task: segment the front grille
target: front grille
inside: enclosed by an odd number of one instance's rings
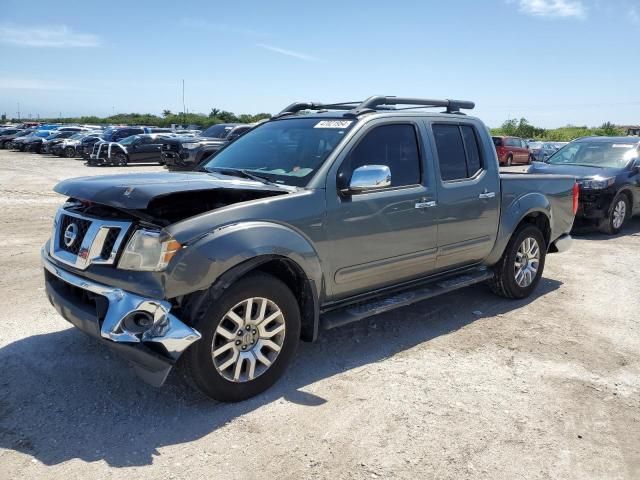
[[[121,230],[118,228],[111,228],[108,233],[105,239],[101,252],[101,258],[105,260],[109,259],[112,253],[114,246],[119,235]]]
[[[62,215],[60,222],[60,225],[58,233],[59,237],[59,244],[62,249],[76,255],[78,255],[81,246],[85,236],[91,224],[90,221],[66,215]],[[65,233],[68,227],[73,224],[75,224],[77,229],[75,240],[69,245],[65,242]]]

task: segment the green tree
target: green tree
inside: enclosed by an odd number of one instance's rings
[[[172,114],[171,110],[167,109],[164,109],[162,113],[163,118],[166,118],[172,115]]]

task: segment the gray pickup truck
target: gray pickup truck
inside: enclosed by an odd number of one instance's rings
[[[47,297],[66,320],[123,355],[144,380],[160,386],[175,364],[208,396],[224,401],[240,401],[266,390],[281,376],[294,354],[299,340],[314,341],[320,332],[474,284],[486,281],[497,295],[519,299],[531,294],[541,278],[547,253],[568,249],[579,193],[573,176],[500,174],[494,144],[484,123],[459,111],[474,107],[472,102],[374,96],[363,102],[332,104],[296,103],[219,151],[198,172],[137,174],[70,179],[57,184],[55,191],[69,198],[56,214],[52,236],[42,250]],[[427,107],[444,107],[443,113],[427,113]]]

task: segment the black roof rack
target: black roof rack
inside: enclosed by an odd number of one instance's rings
[[[362,114],[391,109],[398,105],[405,105],[418,108],[427,107],[446,107],[446,113],[461,113],[460,109],[474,109],[475,103],[470,101],[446,99],[444,100],[415,98],[405,97],[383,96],[373,96],[361,102],[345,102],[328,104],[309,102],[297,102],[290,105],[273,117],[276,118],[297,113],[304,110],[341,110],[345,111],[344,116],[354,117]]]

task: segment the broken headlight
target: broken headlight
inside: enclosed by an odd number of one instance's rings
[[[161,271],[165,269],[172,258],[182,247],[180,243],[164,232],[145,229],[137,229],[127,243],[120,260],[118,264],[118,268],[127,270],[150,271]]]

